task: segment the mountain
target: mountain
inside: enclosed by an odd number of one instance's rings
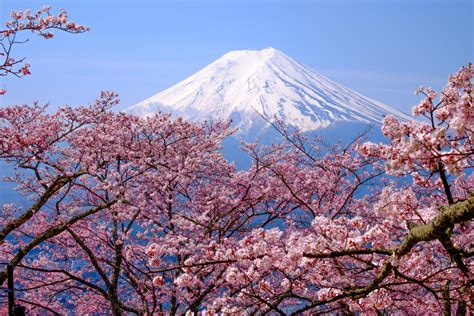
[[[409,119],[409,116],[389,106],[367,97],[331,80],[273,48],[259,50],[249,50],[231,51],[196,73],[175,85],[125,110],[126,112],[145,117],[159,111],[167,112],[192,120],[203,120],[232,119],[234,126],[240,127],[240,133],[256,135],[267,129],[268,125],[261,116],[272,119],[276,116],[288,125],[307,131],[323,128],[337,122],[358,122],[368,124],[379,124],[384,115],[392,114],[402,119]]]

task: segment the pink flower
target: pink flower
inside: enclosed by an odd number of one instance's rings
[[[154,277],[152,282],[154,286],[160,287],[164,285],[164,280],[162,276],[158,276]]]

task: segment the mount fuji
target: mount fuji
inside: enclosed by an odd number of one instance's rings
[[[239,133],[257,135],[270,127],[262,116],[272,121],[275,116],[287,125],[299,128],[304,131],[311,131],[329,126],[335,123],[346,122],[370,124],[380,124],[382,117],[391,114],[406,121],[410,117],[394,108],[374,100],[331,80],[273,48],[267,48],[260,50],[242,50],[229,52],[196,73],[175,85],[125,110],[129,113],[144,117],[154,114],[158,111],[167,112],[193,121],[231,119],[235,127],[239,127]]]

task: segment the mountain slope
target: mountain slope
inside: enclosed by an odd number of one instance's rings
[[[235,125],[240,127],[241,133],[255,133],[267,126],[259,114],[271,119],[276,116],[288,125],[294,126],[306,131],[321,128],[340,121],[379,124],[384,115],[391,114],[403,119],[410,119],[407,115],[389,106],[362,95],[331,80],[273,48],[259,50],[231,51],[196,73],[177,84],[127,109],[126,111],[141,116],[151,115],[159,110],[192,120],[203,120],[232,119]]]

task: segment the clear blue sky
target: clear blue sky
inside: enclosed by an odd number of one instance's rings
[[[101,90],[114,90],[120,94],[123,103],[118,109],[134,104],[178,82],[211,62],[230,50],[254,48],[274,47],[325,75],[362,93],[408,112],[418,99],[412,92],[421,84],[438,88],[444,85],[448,75],[463,65],[474,60],[473,1],[459,1],[455,0],[435,1],[408,0],[338,1],[258,0],[254,1],[196,0],[192,1],[88,0],[43,2],[56,8],[66,7],[72,20],[92,27],[89,33],[79,35],[61,34],[49,42],[39,38],[18,47],[17,57],[26,56],[32,65],[32,76],[24,79],[7,78],[0,84],[9,90],[8,94],[0,99],[0,104],[29,103],[35,100],[50,102],[53,107],[63,104],[77,105],[91,102]],[[38,8],[43,1],[1,0],[1,13],[4,22],[12,9]]]

